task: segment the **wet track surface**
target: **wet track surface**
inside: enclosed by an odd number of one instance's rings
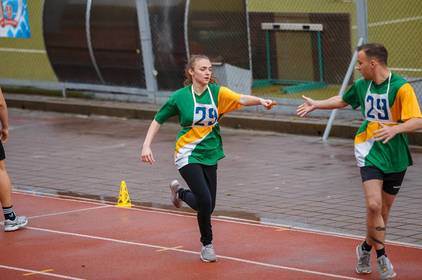
[[[312,137],[221,128],[226,158],[220,161],[218,168],[218,191],[215,215],[249,219],[295,227],[301,227],[363,236],[365,232],[365,217],[364,198],[361,188],[359,171],[355,164],[352,140],[330,139],[329,144],[322,144],[319,138]],[[133,204],[166,208],[172,208],[169,197],[168,183],[175,178],[181,179],[172,161],[173,147],[178,127],[173,124],[164,124],[151,147],[157,161],[152,167],[139,162],[139,151],[150,122],[95,116],[91,117],[10,109],[10,137],[6,146],[7,166],[16,189],[80,196],[110,201],[117,201],[120,181],[125,179]],[[390,224],[387,230],[387,240],[422,245],[422,175],[422,148],[413,148],[414,166],[409,168],[402,188],[393,209]],[[183,211],[191,211],[184,205]]]

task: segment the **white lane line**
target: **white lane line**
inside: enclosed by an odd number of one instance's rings
[[[163,252],[171,250],[183,248],[183,246],[174,246],[176,247],[171,247],[163,249],[156,250],[156,252]]]
[[[176,248],[137,242],[116,239],[97,236],[76,233],[54,230],[42,228],[32,227],[27,227],[27,229],[46,232],[51,233],[59,234],[69,236],[85,238],[89,239],[105,241],[128,245],[132,245],[162,250],[172,251],[191,254],[198,255],[198,252]],[[346,276],[333,274],[310,270],[297,268],[278,265],[255,261],[233,257],[228,256],[218,255],[218,258],[223,259],[244,263],[257,265],[260,266],[292,271],[299,272],[316,275],[325,276],[341,279],[350,279],[348,280],[363,279],[361,278],[350,277]]]
[[[340,275],[334,274],[315,271],[309,270],[290,267],[283,266],[266,263],[259,262],[248,260],[233,257],[223,256],[218,255],[219,258],[245,263],[257,265],[266,267],[282,269],[292,271],[306,273],[315,275],[324,276],[341,279],[356,280],[360,280],[364,278],[359,278]]]
[[[80,197],[71,196],[54,194],[48,193],[40,192],[29,190],[15,190],[12,192],[20,195],[24,195],[37,197],[42,198],[46,198],[63,201],[68,201],[82,203],[98,205],[103,205],[108,204],[103,201]]]
[[[55,270],[51,269],[43,269],[45,270],[40,270],[35,272],[25,273],[24,272],[23,276],[31,276],[47,272],[51,272]]]
[[[220,222],[239,224],[265,228],[272,228],[277,229],[281,227],[292,231],[316,234],[326,236],[338,237],[347,239],[362,240],[363,236],[320,230],[284,224],[272,223],[266,223],[258,221],[224,216],[213,216],[211,220],[222,221]],[[124,209],[134,211],[147,212],[189,218],[197,219],[195,213],[192,213],[175,210],[142,206],[142,208],[121,208],[114,205],[109,205],[120,209]],[[98,205],[103,205],[106,203],[95,200],[86,198],[77,199],[71,196],[61,195],[57,197],[53,194],[38,192],[36,195],[29,191],[20,190],[13,193],[24,195],[31,195],[39,197],[44,197],[58,200],[79,202],[82,203],[90,203]],[[422,245],[408,243],[396,241],[387,240],[386,243],[391,245],[400,246],[416,249],[422,249]]]
[[[6,269],[19,271],[23,272],[36,273],[37,275],[41,275],[54,277],[62,279],[79,280],[84,280],[86,279],[69,276],[53,273],[45,272],[41,272],[29,269],[22,268],[18,267],[2,265],[0,263],[0,268]]]
[[[99,209],[106,208],[110,208],[114,206],[108,205],[102,205],[104,206],[100,206],[94,207],[86,208],[74,210],[65,211],[52,213],[27,217],[30,219],[42,218],[47,217],[59,215],[65,215],[67,214],[80,212]]]

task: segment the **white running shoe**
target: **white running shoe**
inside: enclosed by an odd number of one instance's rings
[[[28,224],[28,220],[27,217],[23,216],[16,216],[15,220],[11,220],[7,219],[4,221],[4,231],[6,232],[15,231],[27,225]]]
[[[370,259],[371,255],[370,251],[367,251],[363,250],[361,245],[357,245],[356,250],[357,259],[356,272],[359,274],[367,274],[371,273],[371,261]]]
[[[173,204],[176,208],[180,208],[182,204],[182,200],[179,197],[178,191],[182,189],[179,182],[177,180],[173,180],[170,184],[171,196],[171,200]]]
[[[384,280],[385,279],[391,279],[395,277],[396,275],[395,270],[394,272],[393,266],[389,259],[384,255],[377,259],[378,269],[379,274],[380,272],[380,278]]]
[[[216,256],[214,248],[212,244],[209,244],[205,246],[202,246],[200,256],[201,260],[205,262],[214,262],[217,260],[217,256]]]

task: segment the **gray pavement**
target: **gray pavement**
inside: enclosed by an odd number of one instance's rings
[[[363,236],[365,232],[365,216],[364,199],[360,184],[359,170],[355,165],[352,139],[331,138],[328,144],[322,144],[319,137],[235,129],[223,127],[222,134],[227,158],[220,161],[218,169],[218,194],[215,215],[251,219],[270,223]],[[140,147],[150,121],[123,118],[79,115],[25,110],[9,108],[10,138],[6,146],[8,169],[16,189],[89,197],[116,202],[121,179],[126,181],[132,202],[140,205],[167,208],[172,208],[169,197],[168,183],[173,179],[180,177],[172,161],[173,146],[178,126],[171,123],[165,124],[158,134],[152,147],[157,161],[152,167],[139,162]],[[387,239],[422,246],[422,182],[421,177],[422,147],[412,147],[415,166],[409,169],[402,188],[392,211]],[[182,211],[191,211],[185,205]]]
[[[28,95],[7,93],[5,97],[9,107],[46,111],[70,113],[89,115],[98,115],[131,118],[150,120],[152,119],[159,106],[155,104],[152,99],[148,104],[135,96],[125,95],[101,95],[92,99],[82,98],[65,98],[53,96]],[[297,99],[277,99],[279,106],[275,106],[271,111],[265,110],[260,106],[246,107],[239,111],[234,112],[224,116],[222,120],[222,124],[228,127],[296,134],[318,136],[322,136],[327,124],[327,119],[331,111],[323,110],[319,110],[312,112],[308,118],[300,118],[295,115],[296,107],[302,102]],[[352,110],[349,105],[346,109],[338,110],[330,133],[330,137],[336,137],[348,139],[352,139],[361,122],[361,117],[359,111]],[[422,147],[422,131],[409,133],[409,142]],[[160,97],[161,103],[167,99],[163,97]]]

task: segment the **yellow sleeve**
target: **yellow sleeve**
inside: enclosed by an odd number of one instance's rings
[[[412,87],[409,83],[405,83],[400,89],[399,88],[398,95],[401,105],[401,119],[402,121],[406,121],[412,118],[421,118],[422,116],[417,98],[415,93]]]
[[[218,98],[218,110],[219,114],[222,114],[230,112],[238,109],[242,107],[240,103],[240,101],[241,95],[225,87],[221,86],[219,91]]]

